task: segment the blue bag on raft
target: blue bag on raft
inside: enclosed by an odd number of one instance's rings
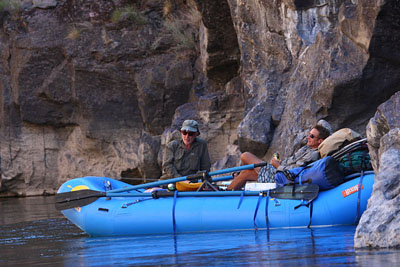
[[[318,184],[321,190],[325,190],[333,188],[344,182],[344,175],[341,169],[338,161],[330,156],[327,156],[304,167],[299,167],[288,170],[295,183],[299,183],[301,184],[308,181],[314,184]],[[283,172],[278,171],[274,176],[277,186],[283,186],[289,183],[293,183],[293,180],[289,180]]]

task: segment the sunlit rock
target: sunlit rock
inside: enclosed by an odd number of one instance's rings
[[[369,200],[367,209],[362,216],[356,231],[355,238],[355,247],[395,247],[400,245],[400,178],[400,119],[399,115],[400,105],[400,92],[398,92],[386,102],[379,106],[374,118],[372,118],[367,128],[367,135],[369,147],[374,169],[376,174],[372,196]]]

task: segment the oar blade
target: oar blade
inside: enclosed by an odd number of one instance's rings
[[[319,190],[319,186],[315,184],[308,184],[304,185],[295,185],[294,190],[293,189],[293,185],[289,185],[282,187],[280,187],[270,191],[270,196],[275,198],[284,199],[310,200],[314,199],[318,196]]]
[[[57,210],[62,210],[79,207],[85,206],[95,201],[100,197],[102,197],[106,196],[106,193],[87,189],[83,189],[85,190],[82,190],[67,192],[60,193],[55,195],[55,206]]]

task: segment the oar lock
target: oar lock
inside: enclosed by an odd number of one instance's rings
[[[198,182],[198,180],[207,181],[212,182],[212,178],[211,177],[207,171],[198,171],[197,173],[190,175],[187,176],[187,180],[189,180],[191,182]]]

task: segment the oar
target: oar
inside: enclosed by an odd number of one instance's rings
[[[293,186],[291,185],[278,188],[270,190],[270,196],[274,198],[287,199],[301,199],[308,200],[314,197],[315,194],[318,194],[319,190],[319,186],[315,184],[308,184],[306,185],[296,185],[294,192],[293,194],[292,190]],[[245,196],[258,196],[260,193],[267,192],[267,189],[262,191],[200,191],[178,192],[176,193],[178,197],[204,197],[227,196],[241,196],[242,194]],[[103,192],[93,191],[95,192],[102,193],[101,197],[151,197],[155,198],[166,197],[173,197],[175,194],[175,192],[159,190],[149,193],[132,192],[130,193],[117,193]]]
[[[196,175],[189,175],[187,176],[186,176],[175,178],[153,182],[127,187],[122,188],[108,191],[109,193],[113,193],[124,192],[140,189],[152,187],[156,187],[160,185],[162,185],[188,180],[188,178],[192,178]],[[211,172],[207,172],[209,176],[213,176],[227,173],[240,171],[249,169],[253,169],[259,167],[265,166],[268,163],[262,163],[245,165],[236,167],[229,168]],[[200,176],[198,178],[200,179],[204,176]]]
[[[101,197],[139,197],[154,196],[155,193],[143,193],[139,192],[127,193],[112,193],[112,190],[105,192],[98,191],[87,189],[83,190],[73,191],[68,192],[60,193],[55,196],[55,205],[57,210],[62,210],[76,207],[80,207],[88,205],[96,200]],[[213,182],[228,180],[233,179],[232,174],[227,176],[219,177],[213,179]],[[172,197],[175,192],[167,192],[172,193]],[[166,192],[164,191],[154,191],[157,192]]]
[[[319,186],[316,184],[306,184],[300,185],[296,184],[294,185],[288,185],[274,189],[270,192],[270,196],[273,197],[283,199],[287,199],[308,200],[312,200],[316,198],[318,196],[319,192]]]
[[[56,206],[60,206],[56,203],[71,203],[70,208],[87,205],[94,201],[100,197],[104,197],[103,192],[91,190],[79,190],[77,191],[65,192],[56,194],[55,198]],[[131,186],[113,190],[107,191],[107,193],[115,193],[126,192],[144,188],[155,187],[161,185],[183,181],[187,180],[188,178],[193,179],[196,175],[190,175],[181,177],[154,182]],[[252,164],[246,165],[230,168],[225,169],[208,173],[208,176],[220,175],[221,174],[239,171],[243,170],[252,169],[266,165],[266,163],[260,163],[256,164]],[[215,181],[219,181],[221,180],[215,177]],[[198,177],[199,179],[203,177],[204,173],[201,174],[203,175]],[[211,180],[214,181],[214,179]],[[91,199],[91,201],[88,200]]]
[[[76,198],[79,193],[79,200],[72,201],[56,202],[56,209],[61,210],[68,209],[80,206],[81,207],[89,204],[101,197],[151,197],[155,199],[165,197],[173,197],[176,192],[162,191],[156,191],[149,193],[132,192],[128,193],[124,192],[120,193],[102,192],[91,190],[78,190],[80,191],[66,192],[64,196],[72,195],[72,197]],[[300,186],[298,184],[293,192],[293,186],[287,186],[270,190],[269,195],[274,198],[285,199],[296,199],[309,200],[314,199],[318,196],[319,188],[317,184],[308,184]],[[212,197],[235,196],[257,196],[261,193],[257,191],[202,191],[196,192],[177,192],[177,197]],[[266,191],[263,191],[262,194],[266,195]],[[74,194],[78,192],[78,194]]]

